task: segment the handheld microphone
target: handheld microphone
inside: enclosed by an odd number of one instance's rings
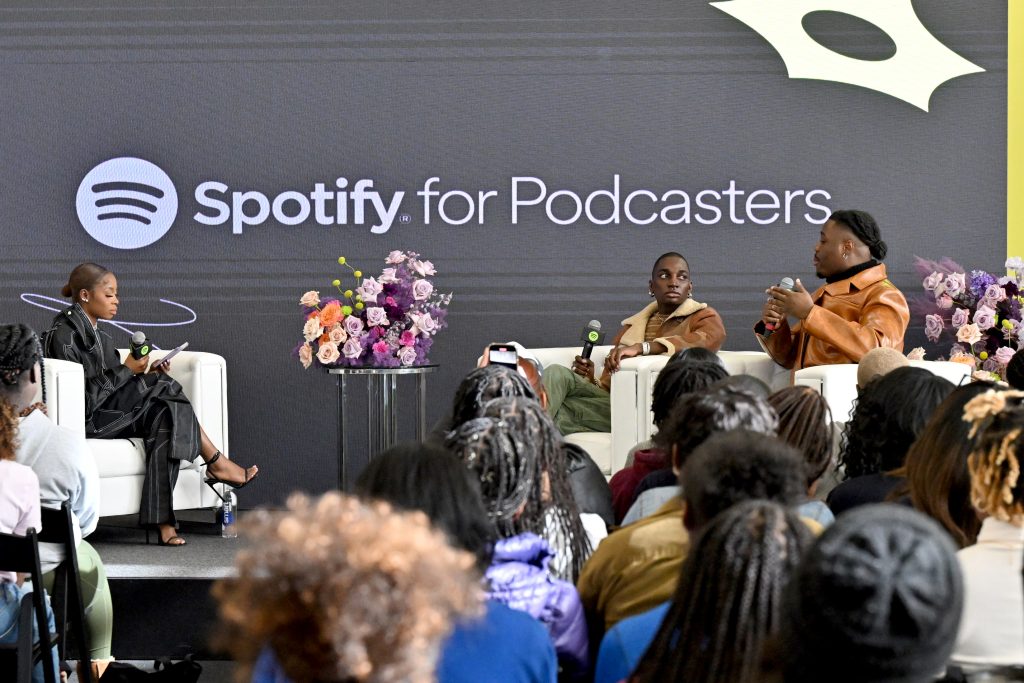
[[[795,284],[793,279],[789,277],[785,277],[780,280],[778,287],[790,291],[794,291],[795,287]],[[766,323],[765,326],[765,337],[769,337],[777,328],[776,324]]]
[[[581,355],[582,359],[589,359],[592,353],[594,346],[603,343],[605,335],[601,331],[601,323],[597,320],[591,320],[583,330],[581,334],[581,339],[584,343]]]
[[[132,338],[129,344],[130,352],[133,358],[137,360],[148,356],[152,347],[144,332],[140,331],[133,332]]]

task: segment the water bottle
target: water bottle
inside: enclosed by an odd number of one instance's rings
[[[233,491],[228,490],[224,496],[221,511],[221,522],[222,538],[237,538],[237,532],[235,526],[235,515],[237,508],[237,498]]]

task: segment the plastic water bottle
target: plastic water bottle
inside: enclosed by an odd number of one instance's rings
[[[223,499],[223,505],[221,509],[221,520],[222,538],[237,538],[237,531],[234,525],[237,506],[237,499],[234,492],[228,490]]]

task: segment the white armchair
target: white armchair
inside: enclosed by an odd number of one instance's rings
[[[215,444],[228,453],[228,425],[225,360],[216,354],[197,352],[181,352],[172,363],[171,376],[182,384],[184,392],[191,402],[200,423]],[[96,460],[100,481],[100,517],[138,513],[145,470],[145,456],[140,438],[126,439],[88,439],[87,443]],[[84,372],[81,364],[46,358],[44,375],[47,389],[47,407],[51,418],[58,424],[85,434]],[[215,507],[220,500],[203,482],[202,462],[198,457],[194,463],[182,463],[173,497],[173,508],[177,510]],[[165,352],[153,352],[153,358],[160,358]]]

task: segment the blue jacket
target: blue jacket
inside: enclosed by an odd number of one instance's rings
[[[568,582],[554,578],[546,568],[553,554],[547,542],[535,534],[527,532],[510,538],[500,540],[496,543],[492,563],[485,575],[489,585],[489,598],[515,609],[529,613],[546,627],[563,666],[574,671],[585,671],[589,668],[588,649],[588,633],[583,607],[575,587]]]

